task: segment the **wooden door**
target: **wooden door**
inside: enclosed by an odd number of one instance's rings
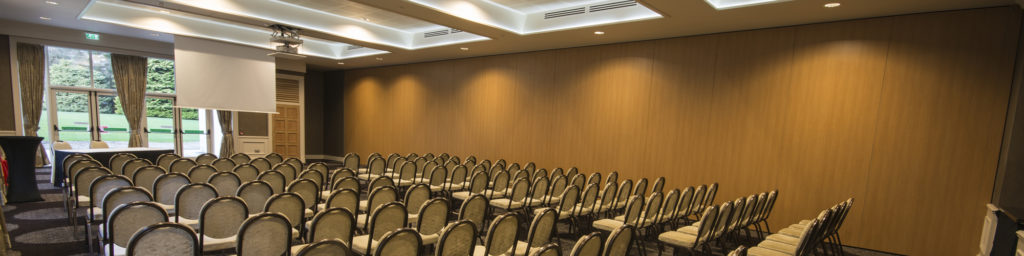
[[[273,114],[273,151],[281,155],[286,158],[291,157],[300,158],[300,116],[299,105],[283,104],[277,104],[277,114]]]

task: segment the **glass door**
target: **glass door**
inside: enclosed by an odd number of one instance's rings
[[[173,107],[173,98],[150,97],[146,97],[146,117],[145,128],[150,148],[158,148],[175,149],[175,134],[174,117],[175,111]]]
[[[107,143],[110,148],[127,148],[130,136],[128,123],[123,113],[119,99],[116,95],[110,94],[97,94],[96,98],[97,120],[97,131],[99,139]]]
[[[89,142],[93,139],[92,134],[92,115],[89,92],[83,92],[60,90],[53,90],[53,97],[54,101],[51,105],[55,110],[50,113],[51,120],[53,120],[54,137],[55,139],[67,142],[75,149],[84,149],[89,148]]]

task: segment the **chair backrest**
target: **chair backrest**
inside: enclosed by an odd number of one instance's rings
[[[168,205],[172,205],[175,203],[176,195],[179,189],[191,183],[190,179],[182,173],[167,173],[157,177],[153,184],[153,193],[156,201],[162,204]]]
[[[544,199],[548,195],[548,191],[550,187],[548,177],[544,176],[539,176],[535,178],[527,200],[528,205],[533,205],[533,201],[540,201]]]
[[[407,226],[408,216],[404,205],[398,202],[390,202],[373,209],[369,220],[367,223],[368,228],[367,231],[370,239],[367,240],[368,243],[366,248],[374,248],[369,244],[375,241],[380,241],[386,234],[395,230],[403,228]]]
[[[456,184],[463,184],[467,181],[469,177],[468,168],[463,165],[455,165],[451,167],[445,167],[450,170],[449,174],[448,187],[444,190],[452,190],[452,186]]]
[[[217,158],[217,156],[211,153],[205,153],[198,155],[195,160],[197,164],[204,165],[208,165],[213,163]]]
[[[566,177],[571,177],[569,185],[574,185],[582,189],[585,188],[586,181],[586,177],[584,175],[580,174],[576,174],[572,176],[568,176]]]
[[[416,223],[416,230],[423,235],[435,235],[440,233],[447,223],[449,210],[449,204],[447,200],[443,198],[435,198],[424,203],[418,210],[418,219]]]
[[[548,194],[556,195],[561,193],[567,189],[568,181],[564,176],[559,175],[555,175],[552,179],[551,182],[551,186],[548,190]]]
[[[448,175],[447,169],[443,166],[437,166],[432,168],[430,172],[429,179],[425,180],[426,184],[433,186],[444,186]]]
[[[356,172],[352,169],[344,168],[335,171],[331,174],[330,175],[330,183],[328,184],[333,184],[337,182],[339,180],[343,178],[350,177],[356,177]]]
[[[604,251],[601,256],[624,256],[628,253],[634,237],[635,229],[633,225],[626,224],[619,227],[612,231],[607,240],[604,246]],[[638,195],[634,197],[639,197]]]
[[[485,255],[502,255],[511,254],[514,252],[517,241],[519,221],[518,217],[519,216],[512,212],[508,212],[495,218],[488,229],[487,237],[485,241]]]
[[[705,207],[709,206],[713,204],[717,193],[718,187],[718,183],[716,182],[708,186],[707,193],[706,192],[704,203]]]
[[[779,190],[774,190],[768,193],[766,205],[762,208],[761,214],[758,219],[762,221],[767,219],[773,209],[774,204],[777,197],[778,191]]]
[[[817,241],[811,241],[817,237],[821,231],[822,219],[813,219],[806,227],[799,237],[798,243],[796,245],[795,243],[796,255],[806,255],[810,254],[808,250],[812,251],[815,249],[811,245]]]
[[[278,163],[272,167],[272,170],[277,171],[283,174],[285,178],[285,182],[288,183],[296,179],[297,175],[298,174],[296,170],[292,165],[285,163]]]
[[[418,212],[421,206],[431,198],[431,192],[429,186],[424,184],[416,184],[407,189],[403,202],[406,206],[408,212]]]
[[[72,180],[74,186],[76,195],[84,195],[91,196],[91,185],[94,180],[99,177],[113,174],[108,168],[93,166],[82,168]]]
[[[488,202],[487,198],[479,194],[474,194],[464,201],[460,207],[457,218],[460,220],[469,220],[476,226],[483,226],[487,210]]]
[[[477,172],[472,175],[471,181],[468,190],[471,194],[478,194],[483,193],[486,189],[488,185],[489,180],[487,172]]]
[[[644,203],[643,199],[638,195],[634,195],[629,198],[625,207],[624,219],[624,223],[633,225],[638,222],[643,208]]]
[[[257,180],[263,181],[269,184],[272,188],[275,194],[281,193],[285,191],[286,181],[284,175],[277,171],[266,171],[261,173],[257,176]]]
[[[319,199],[320,191],[320,187],[314,181],[307,179],[301,179],[291,182],[286,190],[289,192],[295,193],[301,197],[303,201],[305,206],[309,207],[314,206],[318,203]]]
[[[472,255],[475,248],[477,233],[476,225],[472,221],[466,220],[458,220],[444,228],[435,247],[435,256],[467,256]]]
[[[399,165],[398,173],[398,177],[400,180],[411,181],[415,180],[417,170],[415,162],[405,161]]]
[[[270,184],[263,181],[257,181],[250,181],[243,184],[234,192],[234,195],[245,201],[250,214],[261,212],[265,209],[266,202],[273,194],[273,190]]]
[[[73,178],[75,173],[80,170],[84,168],[93,166],[98,167],[104,167],[101,163],[95,160],[90,156],[85,154],[73,154],[63,159],[63,166],[64,170],[60,170],[65,173],[67,178]]]
[[[284,160],[284,163],[286,163],[290,165],[296,170],[303,170],[303,167],[304,165],[300,159],[293,157],[291,157]]]
[[[548,171],[544,168],[539,168],[541,169],[536,169],[533,174],[533,177],[547,177],[550,182],[551,178],[548,174]]]
[[[692,198],[690,206],[690,214],[701,214],[704,210],[704,201],[706,193],[706,185],[699,185],[695,190],[694,195]]]
[[[637,182],[632,194],[633,195],[639,195],[642,197],[646,197],[647,188],[648,182],[647,178],[640,178]]]
[[[89,207],[103,206],[102,203],[107,193],[115,189],[122,187],[127,187],[132,186],[131,181],[126,177],[122,175],[104,175],[96,178],[91,182],[89,191],[91,200]]]
[[[494,198],[493,193],[496,192],[504,192],[508,188],[510,181],[510,177],[508,172],[504,170],[499,170],[494,172],[491,181],[491,195],[489,195],[490,198]]]
[[[334,208],[342,208],[354,213],[358,211],[359,195],[355,190],[345,188],[345,189],[334,190],[329,196],[326,201],[326,205],[325,205],[327,209]]]
[[[581,194],[582,196],[579,205],[583,207],[578,207],[578,211],[573,215],[579,215],[586,214],[582,212],[585,208],[589,208],[592,210],[596,203],[598,192],[598,185],[594,184],[588,184]]]
[[[617,171],[612,171],[608,176],[605,183],[613,183],[618,184],[618,177],[619,175]]]
[[[245,203],[240,198],[229,196],[214,198],[205,203],[200,214],[199,223],[199,232],[200,244],[204,245],[205,237],[216,238],[226,238],[237,235],[240,226],[248,217],[248,209]]]
[[[622,181],[622,182],[619,186],[618,191],[616,195],[616,198],[615,203],[618,204],[622,202],[627,202],[630,198],[633,186],[632,180],[627,179],[627,180]]]
[[[656,220],[656,218],[660,212],[662,204],[664,200],[664,194],[659,192],[655,192],[650,195],[647,200],[643,214],[642,218],[639,219],[637,225],[639,227],[645,227],[649,224]]]
[[[181,158],[179,155],[172,153],[165,153],[158,156],[156,164],[161,167],[165,169],[169,170],[171,165],[174,160]]]
[[[674,217],[678,217],[687,216],[691,214],[691,203],[693,199],[694,194],[694,187],[690,186],[683,189],[676,205],[676,209]]]
[[[236,247],[239,256],[277,256],[284,255],[290,252],[292,238],[291,225],[287,217],[279,213],[267,212],[250,217],[244,221],[239,230]]]
[[[301,197],[295,193],[287,192],[277,194],[270,197],[265,205],[264,212],[273,212],[280,213],[285,216],[292,225],[294,227],[304,224],[305,205]]]
[[[531,222],[530,227],[529,227],[526,240],[529,248],[539,247],[552,242],[554,234],[556,230],[554,229],[558,218],[557,213],[553,208],[543,208],[540,213],[536,214]]]
[[[376,178],[370,182],[366,190],[371,192],[377,188],[381,187],[392,186],[390,187],[395,187],[396,185],[393,179],[392,179],[388,177],[382,176]]]
[[[107,216],[109,216],[112,211],[119,206],[134,202],[148,202],[153,200],[152,195],[146,190],[144,188],[132,186],[127,186],[123,187],[119,187],[112,190],[104,195],[102,201],[103,219],[106,220]],[[123,247],[127,243],[121,244]]]
[[[713,205],[707,208],[706,208],[704,212],[700,217],[697,222],[698,232],[697,230],[696,239],[691,248],[696,248],[711,238],[712,232],[719,215],[719,210],[718,206]]]
[[[71,144],[65,141],[57,141],[52,143],[54,144],[51,146],[53,150],[68,150],[72,149]]]
[[[652,188],[652,193],[655,192],[659,192],[664,193],[663,189],[665,182],[665,177],[658,177],[655,181],[655,182]]]
[[[719,208],[719,213],[715,222],[714,228],[710,234],[711,234],[709,238],[717,238],[723,235],[724,230],[726,225],[729,221],[729,219],[732,215],[733,207],[733,201],[727,201],[722,204]]]
[[[381,239],[381,243],[376,249],[374,255],[387,256],[394,255],[421,255],[422,247],[422,238],[414,229],[404,228],[389,233]]]
[[[733,221],[732,225],[733,229],[737,229],[745,227],[748,225],[750,217],[750,213],[755,211],[757,207],[758,201],[758,196],[755,194],[746,197],[744,209],[739,215],[736,220]]]
[[[131,235],[127,248],[127,255],[132,256],[179,256],[186,255],[199,256],[201,251],[196,233],[189,227],[182,224],[168,222],[164,222],[147,226],[133,235]]]
[[[568,171],[566,172],[566,176],[569,177],[575,177],[578,173],[579,175],[579,171],[577,167],[570,167]]]
[[[307,179],[313,181],[317,186],[318,187],[322,188],[324,183],[324,175],[317,170],[307,169],[299,174],[298,179]]]
[[[304,247],[295,254],[295,256],[350,256],[355,255],[347,244],[340,240],[334,239],[329,240],[322,240],[318,242],[315,242]]]
[[[666,221],[671,217],[675,216],[676,214],[677,207],[679,195],[679,189],[672,189],[667,195],[664,199],[661,208],[660,212],[657,216],[656,222]]]
[[[243,153],[236,153],[230,157],[236,164],[240,164],[247,163],[252,160],[251,159],[247,154]]]
[[[343,167],[348,169],[355,170],[359,168],[360,161],[359,156],[357,153],[349,153],[345,155],[343,163]]]
[[[166,170],[158,166],[152,165],[148,165],[137,169],[134,173],[132,177],[132,182],[138,186],[145,188],[149,191],[155,192],[154,188],[154,184],[157,178],[167,173]]]
[[[557,209],[560,217],[564,213],[571,213],[571,212],[578,202],[579,197],[580,189],[574,185],[571,185],[562,192],[560,196],[560,200]]]
[[[271,162],[265,158],[254,158],[250,160],[249,159],[248,163],[254,166],[262,172],[270,170],[272,166]]]
[[[367,211],[371,212],[378,207],[391,202],[397,202],[398,199],[397,190],[394,186],[385,186],[383,187],[379,187],[375,189],[371,192],[367,198],[368,205]],[[366,217],[368,222],[371,215],[367,214]]]
[[[601,240],[600,232],[594,232],[583,236],[578,239],[571,250],[569,256],[601,256],[603,244]]]
[[[127,161],[138,158],[132,153],[116,153],[109,159],[107,167],[108,165],[114,173],[124,174],[124,169],[122,169],[123,166]]]
[[[182,217],[194,220],[199,218],[203,205],[208,201],[218,196],[215,188],[208,184],[204,183],[193,183],[181,187],[177,192],[175,196],[175,220],[177,221]]]
[[[236,166],[236,163],[232,160],[228,158],[218,158],[210,163],[210,165],[214,166],[218,171],[233,171]]]
[[[306,168],[306,170],[314,170],[321,173],[325,175],[329,173],[329,167],[323,162],[313,162],[315,163],[310,163]]]
[[[388,155],[387,160],[387,167],[388,169],[397,170],[396,165],[396,163],[400,157],[401,159],[402,157],[396,153],[392,153]]]
[[[106,142],[102,141],[97,141],[93,140],[95,141],[90,141],[90,149],[102,149],[109,148],[109,146]]]
[[[212,175],[207,179],[207,183],[208,183],[217,189],[219,195],[230,195],[234,194],[241,184],[241,180],[239,178],[235,173],[229,172],[217,172]]]
[[[551,244],[542,245],[539,250],[536,251],[530,254],[530,256],[562,256],[561,249],[558,244],[554,243],[549,243]]]
[[[252,165],[247,163],[243,163],[236,166],[231,170],[238,175],[239,179],[245,182],[253,181],[257,179],[260,173],[259,169]]]
[[[529,180],[525,177],[516,180],[512,183],[512,187],[511,194],[507,195],[508,198],[511,199],[510,202],[525,202],[530,190],[530,184]]]
[[[758,221],[757,218],[758,215],[762,210],[767,202],[767,193],[763,192],[753,196],[755,197],[755,202],[753,206],[747,212],[743,225],[746,226],[752,225],[754,222]]]
[[[196,165],[189,170],[187,174],[190,178],[192,180],[199,182],[208,180],[210,176],[211,176],[218,171],[213,166],[207,165]]]
[[[469,173],[472,175],[474,175],[479,172],[487,173],[489,177],[490,174],[488,172],[488,167],[482,163],[480,164],[474,165],[471,172]]]
[[[283,158],[281,155],[275,152],[273,152],[263,156],[273,165],[274,165],[282,163],[284,159]]]
[[[600,186],[602,181],[601,178],[601,173],[599,172],[594,172],[588,177],[587,184],[595,184],[599,186]]]
[[[336,239],[344,242],[351,245],[354,232],[356,228],[356,222],[354,214],[347,209],[339,208],[329,208],[316,214],[311,221],[308,241],[313,242]]]
[[[361,186],[358,180],[354,177],[344,177],[335,181],[333,185],[331,186],[331,190],[335,190],[350,189],[356,191],[362,191]]]
[[[174,160],[173,160],[168,171],[171,172],[187,174],[195,166],[198,164],[193,160],[186,158],[179,158]]]
[[[106,220],[104,227],[106,237],[112,243],[108,243],[103,250],[107,252],[106,255],[114,255],[114,245],[121,247],[128,247],[132,236],[137,232],[151,225],[168,221],[167,213],[159,206],[151,202],[133,202],[121,205],[114,209]]]
[[[369,174],[378,175],[383,175],[385,172],[387,167],[387,163],[383,158],[377,157],[371,157],[368,161],[368,172]]]

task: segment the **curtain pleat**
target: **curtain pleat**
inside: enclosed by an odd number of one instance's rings
[[[26,136],[38,136],[39,124],[41,115],[44,86],[44,49],[42,45],[35,44],[17,43],[17,51],[20,85],[20,90],[22,107],[23,127]],[[43,166],[49,164],[48,158],[45,150],[41,143],[37,149],[36,160],[35,162],[37,166]]]
[[[129,147],[143,147],[142,143],[141,122],[145,106],[146,72],[147,74],[147,59],[143,57],[129,55],[115,54],[111,54],[111,62],[118,95],[125,117],[129,125]]]
[[[225,158],[230,157],[234,152],[234,146],[232,133],[231,126],[232,120],[231,111],[217,110],[218,119],[222,132],[222,141],[220,151],[220,157]]]

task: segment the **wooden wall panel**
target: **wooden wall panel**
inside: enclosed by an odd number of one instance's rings
[[[464,59],[345,71],[343,129],[344,137],[344,150],[366,155],[372,152],[448,152],[456,155],[523,163],[534,161],[542,168],[578,166],[583,173],[619,171],[624,178],[667,176],[669,189],[719,181],[718,202],[777,188],[781,193],[770,223],[776,228],[817,215],[818,211],[852,196],[857,201],[843,229],[843,240],[853,246],[913,255],[965,255],[976,251],[984,204],[991,194],[1011,79],[1020,16],[1017,8],[1006,7],[881,18]]]

